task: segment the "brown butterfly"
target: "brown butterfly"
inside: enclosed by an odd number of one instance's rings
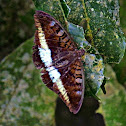
[[[85,49],[78,50],[76,45],[68,34],[63,28],[58,21],[48,14],[42,11],[36,11],[36,13],[34,16],[35,24],[37,29],[35,33],[35,44],[33,47],[33,59],[35,66],[39,69],[41,69],[41,74],[42,80],[46,85],[46,86],[57,94],[69,108],[69,110],[75,114],[79,111],[83,101],[84,91],[84,70],[83,65],[81,61],[81,56],[83,56],[85,51],[83,50]]]

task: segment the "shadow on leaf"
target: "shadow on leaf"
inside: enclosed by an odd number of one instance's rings
[[[95,111],[99,108],[99,104],[98,100],[97,100],[92,97],[86,97],[83,102],[83,104],[79,112],[75,115],[69,111],[69,110],[66,106],[59,97],[56,102],[57,102],[56,105],[55,116],[56,126],[105,126],[104,118],[103,117],[100,113],[96,113]]]

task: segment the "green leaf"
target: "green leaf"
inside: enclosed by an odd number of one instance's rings
[[[68,20],[73,23],[76,24],[82,24],[84,18],[86,18],[88,25],[87,23],[86,36],[86,40],[87,38],[90,42],[91,40],[91,45],[95,47],[99,52],[101,54],[104,56],[106,62],[108,62],[119,63],[122,58],[124,54],[125,48],[125,38],[123,33],[120,27],[119,20],[119,9],[118,0],[113,0],[109,1],[107,0],[97,1],[93,1],[85,0],[85,3],[82,2],[78,0],[75,1],[70,3],[69,7],[71,8],[71,12],[69,15]]]
[[[72,23],[68,22],[67,25],[67,27],[68,31],[75,42],[77,43],[78,47],[79,47],[83,48],[83,44],[88,42],[86,40],[84,37],[85,36],[84,33],[83,27],[81,27]]]
[[[53,125],[54,119],[55,103],[56,97],[55,93],[54,93],[45,86],[42,81],[40,75],[40,71],[36,70],[36,69],[32,61],[32,53],[33,39],[29,39],[31,40],[28,40],[19,47],[12,53],[3,60],[0,65],[0,109],[0,124],[3,125],[31,125],[29,126],[42,125],[44,126],[49,125]]]
[[[125,48],[125,38],[123,33],[120,27],[119,18],[119,7],[118,0],[114,0],[108,1],[109,0],[93,1],[85,0],[85,4],[84,1],[76,0],[75,2],[74,0],[70,2],[68,0],[67,2],[71,11],[67,20],[72,23],[77,24],[81,24],[82,26],[86,25],[84,23],[84,19],[86,19],[87,23],[87,29],[85,29],[85,38],[92,43],[90,44],[97,49],[99,53],[103,55],[106,62],[113,63],[119,63],[121,60],[124,54]],[[46,0],[48,1],[42,0],[34,0],[35,4],[37,9],[40,9],[50,14],[55,18],[61,22],[65,28],[63,16],[63,12],[61,10],[60,4],[58,0],[51,0],[53,1]]]
[[[113,65],[112,66],[116,74],[118,82],[124,86],[126,90],[126,73],[125,75],[126,67],[126,50],[123,58],[119,64]],[[125,36],[126,38],[126,16],[125,12],[126,2],[125,0],[121,0],[120,5],[120,20],[122,28],[123,32],[124,30]]]
[[[67,5],[65,0],[60,0],[61,5],[64,12],[66,18],[67,18],[70,12],[70,9],[68,5]]]

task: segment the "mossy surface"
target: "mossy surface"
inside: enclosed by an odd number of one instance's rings
[[[101,99],[100,102],[100,107],[98,111],[96,112],[99,112],[103,114],[106,124],[106,126],[125,126],[126,122],[126,116],[125,111],[126,113],[126,106],[125,108],[126,102],[126,92],[124,88],[120,85],[116,79],[116,75],[112,69],[111,66],[107,65],[106,68],[106,76],[109,76],[110,78],[110,79],[106,84],[106,88],[107,94],[105,95],[100,91],[98,94],[99,98]]]
[[[36,69],[32,61],[32,53],[33,39],[30,39],[25,42],[20,46],[12,53],[3,60],[0,65],[0,71],[1,69],[0,78],[0,90],[1,88],[0,95],[0,124],[5,125],[29,125],[33,126],[37,124],[38,125],[44,125],[42,126],[49,125],[54,125],[54,117],[55,105],[56,95],[51,91],[43,84],[41,79],[40,76],[40,71],[36,70]]]

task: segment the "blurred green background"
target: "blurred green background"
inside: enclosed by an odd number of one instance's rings
[[[1,51],[0,56],[0,60],[1,60],[15,49],[22,43],[26,40],[30,38],[34,35],[34,31],[35,31],[33,15],[34,15],[35,9],[34,3],[30,0],[24,1],[26,0],[0,0],[0,49]]]

